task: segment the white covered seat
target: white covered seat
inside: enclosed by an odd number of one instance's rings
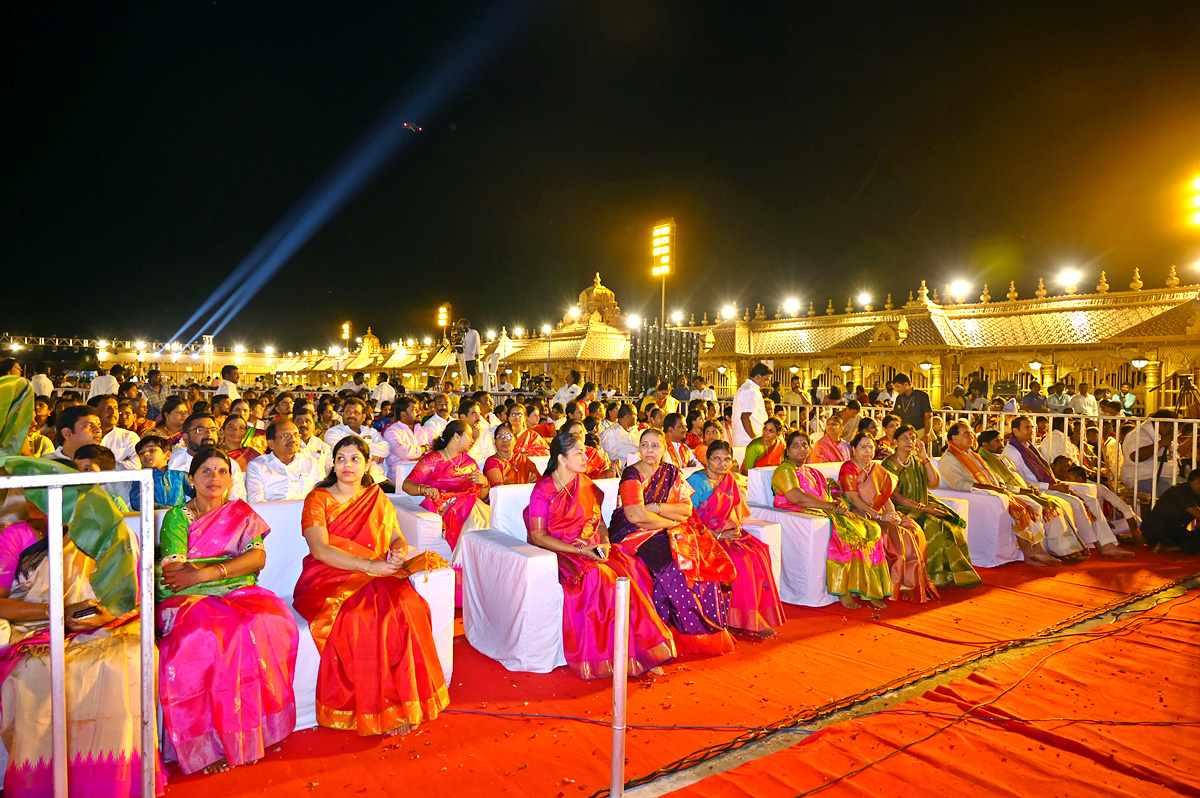
[[[771,548],[773,565],[778,560],[779,570],[776,576],[781,598],[784,602],[806,606],[822,606],[836,602],[837,598],[826,591],[825,564],[831,530],[828,518],[774,509],[771,482],[775,467],[752,468],[748,475],[748,502],[755,518],[778,524],[780,532],[777,543],[768,537],[760,537]],[[747,526],[747,530],[754,534],[755,530]]]
[[[292,610],[299,632],[298,656],[293,681],[297,711],[297,731],[316,726],[315,691],[320,658],[306,621],[294,611],[293,592],[302,570],[302,560],[310,551],[301,529],[302,499],[293,501],[258,503],[251,505],[272,530],[264,541],[266,564],[258,579],[258,584],[279,596]],[[450,568],[414,574],[410,579],[413,586],[429,605],[433,633],[440,663],[449,687],[453,668],[454,603],[454,576]],[[424,531],[429,519],[413,517],[416,512],[437,519],[440,539],[440,518],[393,497],[401,527],[410,546],[418,550],[437,549],[432,546],[422,546],[414,537],[428,537]],[[140,517],[125,519],[136,535],[140,530]],[[156,537],[166,511],[160,509],[155,515]],[[422,529],[419,535],[410,537],[408,529]]]
[[[563,651],[562,624],[563,594],[558,579],[557,555],[528,543],[523,514],[529,503],[533,484],[496,486],[490,492],[491,530],[466,533],[460,541],[463,551],[463,620],[466,637],[475,649],[514,671],[545,673],[566,663]],[[594,481],[604,494],[601,515],[608,523],[616,506],[618,479],[610,478]]]

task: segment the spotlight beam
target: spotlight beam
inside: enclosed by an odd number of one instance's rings
[[[255,248],[221,284],[172,338],[176,341],[220,302],[220,306],[187,342],[192,343],[204,329],[216,335],[243,309],[291,257],[355,196],[397,152],[409,143],[405,132],[417,133],[421,129],[409,119],[430,119],[440,112],[507,43],[535,4],[527,2],[498,2],[487,16],[430,69],[426,70],[414,84],[416,91],[402,93],[385,110],[365,135],[295,203]]]

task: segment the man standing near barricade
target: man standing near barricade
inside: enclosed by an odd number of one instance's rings
[[[768,416],[761,390],[771,379],[771,370],[765,363],[758,363],[750,369],[749,378],[739,388],[734,399],[732,411],[732,428],[731,433],[732,445],[736,447],[745,447],[753,440],[761,435],[762,427]]]
[[[897,393],[893,405],[895,415],[900,417],[902,423],[911,426],[919,432],[921,438],[927,437],[931,428],[932,409],[928,393],[914,388],[907,374],[899,373],[892,379]]]
[[[474,389],[476,382],[477,367],[481,346],[479,332],[472,328],[468,319],[463,318],[458,321],[459,330],[462,337],[462,355],[465,369],[464,388],[469,385]]]

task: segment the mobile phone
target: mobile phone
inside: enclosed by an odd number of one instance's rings
[[[76,611],[71,615],[75,619],[82,619],[94,616],[99,613],[95,605],[89,606]]]

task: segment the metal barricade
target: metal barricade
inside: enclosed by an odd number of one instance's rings
[[[49,606],[50,657],[54,784],[55,798],[68,798],[67,709],[65,675],[65,630],[63,568],[62,503],[64,486],[73,486],[137,482],[140,491],[141,521],[139,567],[139,601],[141,656],[141,740],[142,796],[155,795],[155,770],[156,678],[154,638],[154,542],[153,471],[144,469],[139,471],[99,472],[20,476],[0,476],[0,489],[47,489],[48,566],[50,583]]]

